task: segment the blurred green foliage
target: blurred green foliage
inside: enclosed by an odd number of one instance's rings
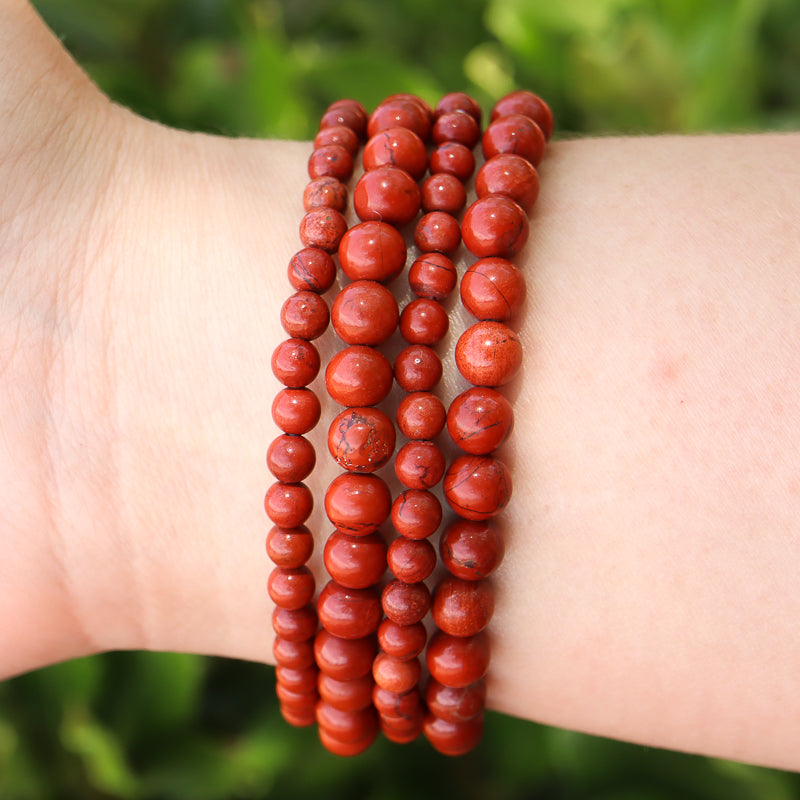
[[[148,117],[179,127],[229,134],[296,138],[311,137],[320,111],[335,98],[352,95],[371,107],[389,93],[409,90],[433,102],[445,91],[466,90],[485,104],[513,87],[531,87],[552,102],[561,134],[800,128],[800,4],[795,0],[501,0],[406,0],[390,3],[355,0],[38,0],[36,7],[84,67],[110,96]],[[176,654],[114,653],[59,665],[0,684],[0,797],[4,800],[54,800],[114,798],[158,800],[231,800],[257,798],[458,798],[488,800],[533,798],[789,800],[800,796],[800,777],[776,771],[627,745],[489,714],[484,742],[473,755],[457,760],[438,756],[423,742],[401,748],[382,741],[356,760],[331,758],[317,743],[315,731],[290,729],[278,716],[269,667]]]

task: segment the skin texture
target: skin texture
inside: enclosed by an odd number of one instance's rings
[[[800,274],[796,268],[800,225],[800,136],[788,135],[631,138],[552,143],[540,167],[542,191],[533,213],[530,240],[516,261],[528,281],[528,300],[512,323],[526,351],[521,372],[508,389],[516,424],[502,455],[513,475],[515,494],[504,516],[507,555],[497,574],[488,703],[495,709],[562,726],[667,747],[798,769],[800,601],[795,582],[800,564],[800,366]],[[271,661],[264,538],[269,527],[260,500],[269,483],[263,454],[276,433],[268,406],[278,387],[267,364],[280,339],[279,308],[290,292],[284,268],[296,249],[309,146],[304,143],[227,140],[172,131],[139,119],[101,97],[24,2],[0,0],[0,299],[0,631],[0,675],[8,676],[74,656],[120,648],[186,651]],[[447,402],[464,387],[453,366],[454,339],[469,321],[456,305],[441,353],[445,367],[441,396]],[[322,463],[308,482],[318,499],[336,470],[324,455],[325,421],[311,435]],[[308,525],[319,541],[311,565],[321,579],[322,505],[319,501]],[[323,365],[334,352],[330,336],[320,340]]]

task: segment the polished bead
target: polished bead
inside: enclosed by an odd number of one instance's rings
[[[424,252],[438,252],[446,254],[453,253],[459,246],[461,242],[461,231],[458,221],[451,215],[441,211],[433,211],[425,214],[416,225],[414,233],[414,240],[417,247]]]
[[[390,166],[382,166],[363,174],[356,184],[353,194],[353,203],[356,213],[361,220],[380,220],[393,225],[404,225],[414,219],[419,212],[421,201],[420,188],[412,176],[404,170]]]
[[[501,195],[489,195],[475,201],[467,210],[462,221],[462,231],[464,243],[471,252],[479,258],[494,256],[505,258],[513,258],[522,248],[526,242],[529,234],[529,224],[527,216],[522,208],[509,198]]]
[[[460,292],[463,305],[475,317],[480,320],[506,321],[516,314],[524,301],[526,290],[524,278],[515,265],[506,259],[493,257],[480,259],[472,264],[462,278],[460,286]]]
[[[327,329],[329,321],[329,313],[327,303],[319,294],[308,291],[300,291],[288,298],[284,303],[281,309],[280,316],[281,324],[289,336],[309,340],[318,338]]]
[[[274,568],[270,573],[268,580],[268,592],[275,605],[287,610],[297,610],[308,604],[314,595],[315,585],[313,575],[307,567],[303,566],[295,569]]]
[[[339,145],[348,151],[351,156],[355,157],[358,151],[360,144],[358,136],[352,128],[342,125],[336,125],[328,127],[322,128],[315,137],[313,143],[314,149],[329,145]]]
[[[438,145],[447,142],[458,142],[472,149],[481,137],[479,125],[473,117],[465,111],[457,110],[439,114],[432,127],[431,136],[433,142]]]
[[[395,99],[382,102],[370,115],[367,127],[367,134],[370,139],[381,131],[397,127],[403,127],[411,130],[423,141],[428,141],[431,125],[430,118],[421,104],[416,101],[400,99]]]
[[[293,691],[300,693],[311,693],[316,691],[318,670],[316,665],[300,668],[293,668],[286,665],[278,664],[276,668],[276,678],[278,683]]]
[[[413,741],[421,735],[423,729],[424,715],[421,704],[415,716],[411,718],[380,716],[379,721],[380,729],[387,739],[397,744],[407,744]]]
[[[490,453],[503,443],[511,430],[513,422],[513,413],[511,405],[501,393],[489,387],[474,387],[459,395],[453,400],[447,413],[447,423],[448,431],[454,443],[467,452],[476,455],[485,455]]]
[[[347,205],[347,187],[339,179],[328,176],[324,176],[311,181],[307,184],[303,194],[303,207],[306,212],[321,208],[332,208],[339,212],[344,212]]]
[[[472,750],[480,741],[483,731],[483,716],[477,716],[466,722],[457,723],[439,718],[432,714],[428,714],[424,721],[423,730],[426,737],[432,746],[443,755],[456,756],[464,755]]]
[[[391,494],[387,485],[382,479],[374,475],[366,475],[354,473],[343,473],[333,480],[328,488],[325,498],[325,510],[328,517],[336,528],[351,535],[362,536],[375,532],[388,516],[392,505]]]
[[[320,129],[336,126],[345,126],[350,128],[355,132],[359,139],[363,139],[366,134],[368,116],[362,104],[357,101],[349,99],[344,99],[331,104],[320,120]]]
[[[402,127],[394,127],[382,131],[371,138],[365,146],[363,156],[364,169],[368,171],[383,166],[392,166],[402,169],[411,175],[414,180],[419,180],[427,170],[428,162],[427,149],[419,136],[409,129]]]
[[[325,292],[332,286],[336,276],[336,265],[329,253],[319,248],[308,247],[299,251],[291,258],[288,268],[288,278],[293,288],[298,291],[309,290],[320,294]]]
[[[449,572],[459,578],[473,581],[482,579],[490,575],[501,562],[504,554],[504,542],[500,533],[490,522],[459,519],[447,527],[440,540],[440,551],[442,562]]]
[[[439,100],[434,111],[434,116],[437,117],[442,114],[457,111],[464,111],[471,115],[477,124],[480,125],[482,116],[480,105],[470,96],[462,92],[453,92],[445,95]]]
[[[271,363],[273,374],[281,383],[290,388],[303,388],[313,381],[318,373],[320,365],[319,353],[313,344],[303,339],[291,338],[279,344],[273,352]]]
[[[298,609],[288,609],[277,607],[273,610],[272,621],[276,636],[294,642],[300,642],[308,640],[314,636],[318,627],[318,620],[314,605],[307,605]]]
[[[340,412],[331,423],[328,435],[328,448],[331,455],[340,467],[352,472],[369,473],[374,472],[386,463],[394,452],[396,435],[394,425],[389,417],[380,409],[368,407],[353,407]]]
[[[296,528],[286,529],[275,526],[271,528],[266,539],[266,550],[270,558],[276,566],[290,569],[299,567],[304,565],[313,553],[314,545],[314,539],[308,528],[304,525]]]
[[[420,490],[433,488],[441,479],[445,469],[445,459],[440,449],[435,443],[425,440],[411,441],[402,446],[395,457],[394,466],[396,476],[407,488]]]
[[[273,643],[273,654],[278,665],[289,667],[295,669],[301,669],[309,667],[313,665],[317,673],[313,652],[313,644],[311,640],[294,641],[276,636]]]
[[[453,175],[463,182],[467,181],[473,173],[475,166],[475,159],[471,149],[462,144],[455,142],[447,142],[440,145],[433,150],[430,156],[429,166],[431,174],[438,173],[448,173]]]
[[[421,654],[424,649],[427,639],[427,632],[423,623],[419,622],[409,625],[400,625],[389,619],[384,619],[378,629],[378,641],[381,648],[384,652],[393,657],[402,660],[413,658]]]
[[[381,597],[381,602],[385,616],[400,625],[412,625],[422,620],[430,609],[431,598],[429,589],[424,583],[408,584],[395,579],[391,581],[384,587]]]
[[[373,281],[361,280],[347,285],[336,297],[331,310],[331,320],[337,335],[348,344],[375,346],[384,342],[395,332],[399,319],[399,309],[393,294],[385,287]]]
[[[287,723],[296,727],[308,727],[315,724],[316,720],[315,705],[310,702],[305,707],[297,708],[284,704],[280,704],[280,711],[282,716]]]
[[[383,400],[390,392],[393,381],[392,365],[384,355],[373,348],[359,345],[353,345],[339,351],[329,362],[325,375],[326,387],[331,398],[336,402],[347,407],[375,405]]]
[[[305,434],[314,428],[319,420],[321,412],[319,400],[314,392],[305,388],[293,389],[288,387],[277,394],[272,405],[272,416],[275,423],[280,429],[289,434]]]
[[[446,173],[437,173],[428,177],[421,186],[421,207],[424,212],[428,212],[436,210],[445,212],[451,215],[458,215],[466,204],[466,191],[462,182],[456,176]]]
[[[490,124],[484,133],[481,141],[483,154],[487,161],[498,154],[511,153],[518,155],[528,160],[535,166],[539,164],[543,156],[546,140],[541,128],[530,118],[522,115],[510,115],[498,118]]]
[[[348,181],[352,174],[354,166],[353,157],[343,146],[332,144],[315,149],[310,156],[308,163],[308,173],[311,180],[323,177],[332,177],[344,182]]]
[[[500,154],[492,158],[483,165],[476,176],[476,192],[479,198],[492,194],[499,194],[509,197],[529,213],[539,195],[539,181],[536,169],[526,158],[513,154]]]
[[[313,496],[307,486],[302,483],[295,483],[291,484],[276,482],[268,488],[265,498],[265,511],[272,522],[277,526],[283,528],[295,528],[301,526],[308,518],[313,508]]]
[[[277,480],[286,483],[297,483],[305,479],[314,468],[316,457],[313,446],[305,437],[283,434],[275,438],[267,450],[267,466]]]
[[[378,532],[365,536],[355,537],[336,531],[327,539],[324,550],[324,564],[332,579],[343,586],[351,588],[366,588],[379,582],[385,572],[387,547],[382,537]]]
[[[525,90],[520,90],[511,93],[500,99],[495,105],[491,113],[491,122],[501,117],[519,113],[532,119],[538,124],[548,141],[552,135],[554,124],[552,112],[546,102],[532,92]]]
[[[432,614],[435,622],[439,629],[448,634],[456,636],[472,636],[483,630],[488,624],[494,612],[494,591],[487,581],[473,581],[463,580],[454,576],[446,576],[439,583],[434,592],[432,604]]]
[[[277,681],[276,692],[282,708],[286,707],[301,713],[306,712],[309,708],[314,709],[319,698],[316,688],[306,692],[302,692],[293,690]]]
[[[323,726],[318,726],[318,735],[323,746],[330,752],[335,755],[342,757],[353,757],[359,755],[368,749],[374,741],[377,735],[377,724],[375,730],[369,732],[361,739],[356,742],[343,742],[335,737]]]
[[[412,719],[417,715],[421,705],[421,696],[419,690],[415,685],[406,692],[395,692],[384,688],[379,685],[375,684],[372,693],[372,700],[377,711],[380,715],[396,719],[401,718]]]
[[[332,208],[323,207],[307,212],[301,221],[299,232],[300,239],[305,247],[312,247],[321,249],[328,253],[336,252],[340,241],[347,229],[347,222],[340,212]]]
[[[394,376],[398,384],[408,393],[424,391],[430,391],[437,385],[442,375],[442,363],[436,352],[426,345],[410,345],[402,350],[394,362]]]
[[[398,533],[408,538],[420,540],[432,535],[438,528],[442,519],[442,507],[437,497],[432,492],[409,489],[399,494],[395,499],[391,508],[391,515],[392,523]]]
[[[321,700],[317,706],[317,721],[321,729],[325,730],[329,735],[338,741],[350,743],[359,742],[373,733],[377,728],[377,717],[375,709],[369,706],[358,710],[343,711]]]
[[[343,237],[339,247],[338,255],[343,272],[352,280],[371,280],[381,282],[389,282],[403,270],[406,258],[406,249],[403,237],[391,224],[378,220],[369,220],[351,227]]]
[[[395,93],[385,98],[383,103],[392,102],[396,100],[410,101],[419,106],[427,118],[432,122],[434,115],[433,108],[422,98],[417,95],[410,93]]]
[[[322,700],[332,707],[344,711],[356,711],[371,706],[374,683],[371,673],[354,680],[338,680],[325,673],[320,671],[318,678],[318,691]]]
[[[360,639],[376,631],[381,619],[381,602],[375,589],[354,589],[342,586],[334,581],[329,581],[322,590],[317,601],[317,611],[321,625],[331,634],[347,639]]]
[[[417,583],[425,580],[429,577],[436,565],[437,556],[434,547],[427,540],[412,539],[402,536],[395,539],[389,547],[387,553],[387,563],[394,576],[405,583]]]
[[[408,279],[409,285],[413,292],[419,296],[441,301],[448,297],[455,287],[457,280],[457,272],[451,259],[441,253],[431,252],[422,255],[414,261],[409,270]]]
[[[455,357],[457,368],[465,379],[474,385],[494,387],[506,384],[513,379],[522,363],[522,347],[515,333],[503,323],[491,321],[481,321],[468,328],[461,336],[456,345]]]
[[[455,512],[466,519],[475,520],[485,520],[494,517],[504,509],[510,499],[512,492],[511,476],[502,461],[488,456],[474,456],[470,455],[457,458],[448,469],[443,482],[445,498]]]
[[[440,683],[457,688],[464,687],[477,681],[485,675],[490,661],[490,649],[488,636],[485,631],[470,637],[456,637],[439,631],[431,638],[426,651],[426,660],[431,676]]]
[[[406,305],[400,316],[399,325],[400,333],[407,342],[414,344],[435,345],[446,335],[449,324],[449,319],[447,313],[439,302],[426,298],[417,298]]]
[[[376,686],[396,694],[401,694],[409,691],[415,687],[419,680],[421,670],[420,661],[416,658],[401,660],[393,657],[382,651],[376,656],[372,670]]]
[[[452,722],[465,722],[482,714],[485,707],[486,695],[486,684],[484,678],[466,686],[457,688],[446,686],[431,678],[426,688],[425,697],[427,708],[437,717]]]
[[[376,651],[376,640],[374,636],[370,636],[360,639],[344,639],[334,635],[323,629],[317,634],[314,644],[314,651],[317,664],[320,670],[335,679],[345,681],[358,679],[371,674],[372,664]]]
[[[444,426],[446,419],[446,413],[443,403],[435,394],[428,392],[417,392],[406,395],[401,401],[396,412],[397,423],[403,435],[412,440],[432,439],[440,433]]]

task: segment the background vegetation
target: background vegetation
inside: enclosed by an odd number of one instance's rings
[[[388,93],[411,90],[434,102],[445,91],[466,89],[489,107],[492,99],[517,86],[532,87],[552,102],[561,134],[800,128],[800,4],[795,0],[477,0],[379,2],[359,0],[37,0],[39,11],[100,85],[116,99],[147,116],[177,126],[236,135],[311,137],[320,111],[335,98],[352,95],[371,107]],[[268,667],[174,654],[114,653],[45,669],[0,685],[0,798],[6,800],[95,799],[234,800],[238,798],[476,798],[604,798],[645,800],[704,798],[779,800],[800,797],[800,777],[780,772],[642,748],[490,715],[484,742],[472,757],[454,760],[437,756],[423,743],[399,749],[382,741],[358,760],[335,760],[318,747],[314,732],[289,729],[278,717]]]

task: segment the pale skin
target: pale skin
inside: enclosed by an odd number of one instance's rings
[[[800,665],[800,410],[800,269],[800,135],[784,135],[633,138],[553,143],[541,167],[542,193],[533,215],[531,239],[519,261],[529,280],[528,302],[515,324],[525,345],[524,372],[510,388],[517,422],[502,455],[513,471],[515,492],[504,518],[508,555],[497,575],[489,706],[529,719],[653,745],[799,770]],[[269,354],[282,337],[278,308],[290,291],[284,269],[297,244],[308,143],[231,140],[172,131],[140,119],[102,98],[23,0],[0,0],[0,464],[0,632],[0,677],[78,656],[124,648],[184,651],[271,662],[270,602],[266,593],[265,448],[276,433],[268,408],[278,387],[268,368]],[[318,498],[336,471],[322,448],[323,422],[314,433],[320,463],[309,483]],[[446,373],[441,394],[448,400],[463,386],[451,362],[455,335],[442,351]],[[310,522],[318,541],[315,570],[328,528],[318,508]],[[451,330],[462,330],[468,321],[454,304]],[[335,346],[332,336],[322,342],[323,361]]]

